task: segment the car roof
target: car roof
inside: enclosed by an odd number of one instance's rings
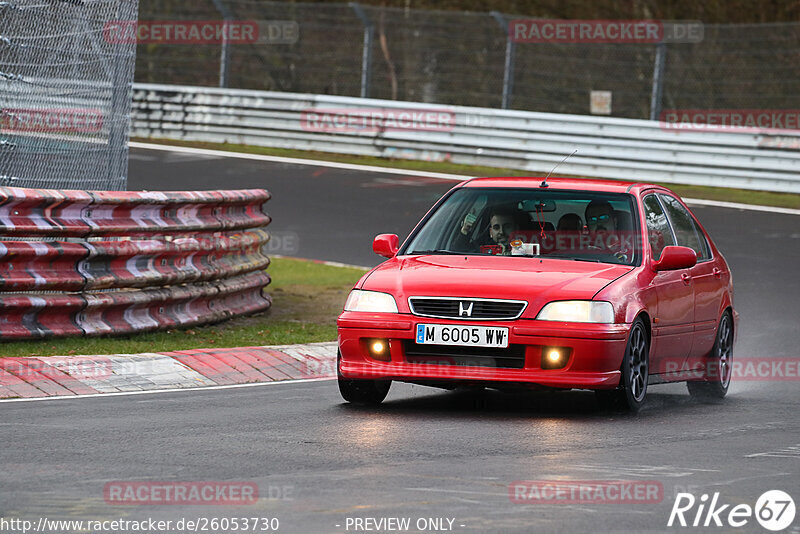
[[[647,183],[626,181],[599,179],[567,178],[551,177],[547,179],[548,186],[547,190],[572,190],[623,193],[638,193],[641,189],[654,188],[664,191],[670,191],[666,188]],[[463,183],[463,187],[478,188],[488,187],[511,188],[539,188],[545,177],[491,177],[475,178]]]

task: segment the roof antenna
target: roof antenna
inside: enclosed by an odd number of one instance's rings
[[[555,165],[551,171],[547,175],[544,180],[540,185],[540,188],[545,188],[549,187],[547,180],[550,176],[555,170],[557,168],[565,162],[576,153],[579,151],[576,148],[572,153],[566,156],[562,161]]]

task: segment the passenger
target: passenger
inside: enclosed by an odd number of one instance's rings
[[[457,237],[456,244],[459,250],[479,250],[483,244],[500,245],[500,251],[498,255],[511,255],[510,239],[513,234],[519,230],[518,215],[511,209],[498,208],[491,211],[491,216],[489,220],[488,235],[488,242],[485,238],[480,237],[475,241],[471,241],[468,236],[476,220],[475,215],[469,214],[465,217],[460,230],[460,235]]]

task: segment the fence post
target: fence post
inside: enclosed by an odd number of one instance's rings
[[[360,96],[368,99],[370,91],[372,54],[372,45],[374,37],[374,27],[361,6],[356,2],[350,2],[349,4],[364,26],[363,50],[362,57],[362,70]]]
[[[663,92],[663,83],[666,55],[666,45],[664,42],[657,44],[654,65],[654,70],[651,96],[650,119],[654,121],[658,119],[661,112]]]
[[[228,36],[229,31],[226,27],[223,32],[221,49],[219,83],[219,88],[224,88],[228,87],[229,79],[230,49],[230,44]],[[224,4],[222,0],[212,0],[216,8],[223,17],[223,21],[225,26],[232,22],[233,17],[230,11]]]
[[[127,171],[129,151],[128,145],[131,121],[132,90],[135,66],[130,62],[124,62],[122,56],[128,53],[129,49],[117,46],[108,58],[113,64],[111,68],[111,75],[110,124],[108,142],[108,171],[106,179],[106,190],[123,191],[127,189]],[[138,0],[123,0],[118,3],[116,11],[118,21],[138,21]],[[132,54],[135,59],[136,45],[132,43]]]
[[[508,109],[509,107],[513,92],[514,70],[516,44],[512,39],[509,30],[509,23],[505,16],[501,13],[493,10],[491,14],[497,22],[506,36],[506,45],[504,67],[503,90],[501,104],[502,109]]]

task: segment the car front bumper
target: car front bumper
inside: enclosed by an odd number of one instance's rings
[[[459,326],[470,326],[464,322],[442,319],[430,319],[404,314],[371,314],[345,311],[338,319],[338,341],[341,357],[340,372],[343,377],[353,379],[388,379],[412,382],[456,383],[489,382],[529,384],[555,388],[610,389],[617,387],[620,381],[620,368],[631,324],[600,324],[566,323],[518,319],[514,321],[480,322],[480,326],[505,327],[509,328],[509,343],[524,354],[524,362],[519,369],[486,365],[415,363],[406,355],[406,348],[414,343],[417,324],[441,324]],[[554,348],[567,349],[569,357],[564,367],[559,369],[542,369],[542,352]],[[366,341],[375,339],[388,340],[390,361],[381,361],[372,357],[366,347]],[[453,352],[458,352],[459,347],[448,347]],[[433,356],[434,361],[443,359]]]

